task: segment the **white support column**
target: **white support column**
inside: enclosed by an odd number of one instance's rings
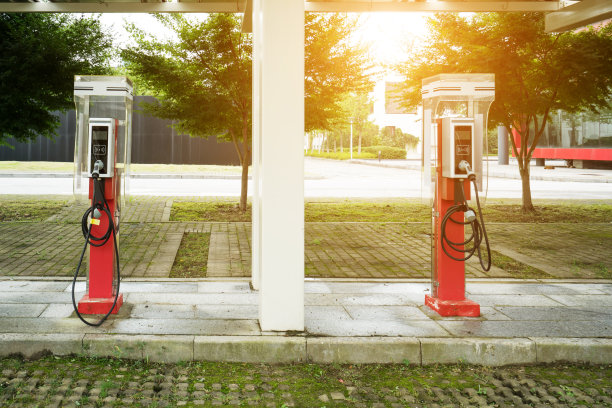
[[[254,0],[254,39],[260,79],[259,111],[260,131],[259,135],[261,162],[259,169],[260,185],[260,207],[261,239],[259,243],[260,269],[260,299],[259,318],[262,331],[304,330],[304,219],[303,166],[304,104],[304,0]]]
[[[251,284],[254,290],[260,290],[261,270],[261,202],[260,183],[261,179],[260,175],[261,157],[261,113],[260,109],[261,103],[261,48],[261,23],[254,27],[254,18],[260,15],[259,8],[259,2],[257,1],[252,4],[251,15],[247,17],[246,13],[244,18],[252,18],[250,25],[253,31],[252,80],[252,184],[253,188],[252,199],[252,228],[251,247],[252,249]],[[253,10],[254,6],[259,9]]]

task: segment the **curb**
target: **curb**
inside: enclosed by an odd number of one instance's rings
[[[498,366],[553,363],[562,362],[596,364],[612,364],[612,338],[426,338],[404,337],[311,337],[275,335],[267,336],[213,336],[167,335],[67,334],[41,334],[5,333],[0,335],[0,356],[20,354],[27,358],[35,358],[49,353],[60,356],[73,354],[80,355],[134,359],[146,359],[150,361],[169,363],[189,361],[237,362],[254,363],[314,363],[367,364],[400,363],[424,366],[435,364],[468,364],[488,366]]]

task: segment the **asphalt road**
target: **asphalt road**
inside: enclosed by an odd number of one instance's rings
[[[304,188],[305,196],[309,198],[316,197],[407,197],[416,198],[421,197],[421,171],[373,166],[336,161],[305,158],[305,173]],[[207,178],[199,179],[170,179],[161,177],[156,179],[138,178],[131,180],[131,194],[138,195],[179,196],[239,196],[240,180]],[[612,183],[592,183],[571,181],[571,177],[566,181],[531,180],[532,194],[533,199],[612,199]],[[46,178],[28,178],[2,177],[0,181],[0,194],[23,194],[27,195],[72,194],[72,179],[52,177]],[[521,198],[521,181],[517,179],[490,177],[487,195],[490,198]],[[252,192],[252,183],[249,183],[249,191]]]

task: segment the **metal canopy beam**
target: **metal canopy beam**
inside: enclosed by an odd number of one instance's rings
[[[313,12],[483,12],[506,11],[555,11],[559,9],[559,1],[555,0],[551,1],[498,1],[494,0],[488,1],[446,1],[426,2],[366,1],[313,1],[305,0],[305,10]]]
[[[558,32],[567,31],[611,18],[612,18],[612,1],[608,0],[582,0],[581,2],[559,9],[559,11],[548,14],[545,18],[545,28],[546,32]]]
[[[360,0],[342,1],[313,1],[305,0],[305,11],[316,12],[460,12],[511,11],[555,11],[559,9],[559,1],[555,0],[549,1],[494,1],[463,1],[409,2]],[[204,13],[221,12],[240,13],[244,12],[247,5],[247,0],[207,0],[202,0],[198,2],[160,2],[156,3],[142,2],[94,2],[90,3],[72,2],[8,2],[0,1],[0,12],[36,12],[93,13],[178,13],[199,12]]]
[[[56,12],[61,13],[214,13],[219,12],[238,13],[242,13],[245,8],[246,0],[226,1],[192,2],[171,2],[146,3],[136,2],[96,2],[92,3],[64,2],[0,2],[0,12],[31,12],[52,13]]]

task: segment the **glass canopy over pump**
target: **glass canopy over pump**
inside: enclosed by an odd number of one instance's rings
[[[117,120],[117,136],[115,169],[119,178],[122,198],[123,200],[129,192],[129,174],[131,153],[133,88],[131,80],[124,76],[76,76],[74,83],[74,98],[76,109],[76,131],[74,157],[74,168],[73,191],[76,200],[87,200],[89,185],[88,160],[89,142],[89,127],[90,119],[99,118],[111,118]]]
[[[495,94],[495,74],[458,74],[442,74],[427,78],[422,80],[422,99],[423,103],[422,124],[422,199],[432,204],[436,173],[437,153],[436,120],[444,117],[469,118],[474,119],[474,153],[475,161],[473,165],[473,169],[477,176],[477,183],[480,191],[482,191],[482,155],[485,148],[488,113],[491,104],[494,100]]]

